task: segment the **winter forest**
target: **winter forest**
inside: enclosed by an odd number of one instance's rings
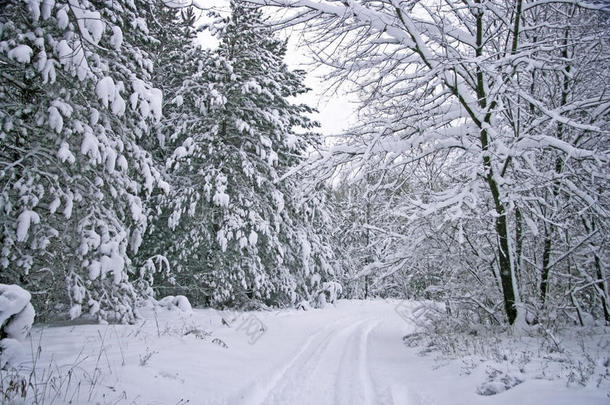
[[[385,404],[392,405],[495,404],[608,404],[610,389],[610,2],[599,0],[0,0],[0,402],[10,404]],[[352,117],[336,116],[332,131],[320,124],[321,97],[327,105]]]

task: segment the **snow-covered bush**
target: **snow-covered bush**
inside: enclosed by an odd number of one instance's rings
[[[189,313],[192,312],[192,307],[187,297],[182,295],[174,296],[169,295],[157,301],[159,305],[166,308],[170,310],[177,309],[183,312]]]
[[[327,302],[334,304],[339,297],[342,293],[342,285],[337,282],[333,281],[330,281],[322,283],[322,290],[327,296]]]
[[[305,300],[303,300],[296,305],[296,309],[300,310],[307,311],[311,310],[312,308],[311,304],[309,302]]]
[[[342,293],[342,286],[338,282],[332,281],[324,282],[320,285],[320,290],[317,294],[314,300],[314,307],[319,308],[324,308],[327,302],[328,303],[334,304]]]
[[[35,311],[32,305],[30,304],[31,296],[29,292],[16,285],[12,285],[0,284],[0,369],[4,369],[8,365],[16,365],[19,359],[22,348],[21,343],[25,338],[31,329],[35,315]]]
[[[486,381],[479,385],[476,390],[479,395],[486,396],[496,395],[512,388],[523,382],[523,380],[514,376],[493,368],[488,368],[487,373],[488,377]]]

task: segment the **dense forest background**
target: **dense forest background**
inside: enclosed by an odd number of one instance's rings
[[[26,0],[0,3],[0,283],[17,284],[30,291],[40,320],[63,315],[132,323],[139,299],[185,294],[194,305],[249,309],[317,302],[321,293],[338,283],[348,298],[386,297],[428,299],[444,303],[446,319],[493,325],[610,323],[609,263],[610,63],[609,12],[604,2],[569,0],[536,2],[524,0],[323,2],[254,0],[232,2],[230,17],[206,9],[206,4],[154,1]],[[346,83],[361,102],[357,125],[329,141],[319,133],[313,109],[294,100],[306,91],[303,71],[289,69],[284,60],[288,44],[278,36],[282,29],[295,26],[305,29],[305,41],[318,62],[332,67],[328,83]],[[196,39],[200,31],[207,30],[220,42],[214,50],[202,47]],[[263,13],[261,5],[276,7]]]

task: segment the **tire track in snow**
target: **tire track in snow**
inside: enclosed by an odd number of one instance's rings
[[[368,339],[371,332],[381,321],[374,321],[365,329],[363,333],[359,335],[359,356],[358,367],[360,378],[363,383],[365,404],[368,405],[373,405],[375,402],[376,394],[373,381],[370,374],[368,363]]]
[[[291,395],[307,402],[307,396],[313,393],[306,389],[315,387],[307,387],[306,383],[317,377],[316,372],[321,362],[328,356],[327,346],[367,321],[340,320],[311,335],[297,352],[276,372],[264,379],[259,379],[252,384],[232,403],[243,405],[257,405],[277,403],[287,403],[281,397]]]
[[[355,334],[351,335],[343,351],[336,383],[335,400],[334,404],[343,405],[351,405],[355,404],[370,405],[378,404],[376,392],[373,381],[370,375],[368,363],[368,339],[371,332],[381,321],[370,321],[364,323],[364,327],[359,327]]]
[[[295,367],[288,372],[281,381],[271,392],[263,403],[267,405],[276,404],[306,405],[315,404],[320,405],[333,404],[332,400],[336,391],[335,379],[340,363],[341,351],[347,340],[365,321],[360,321],[332,330],[319,344],[313,352],[300,363],[295,364]]]

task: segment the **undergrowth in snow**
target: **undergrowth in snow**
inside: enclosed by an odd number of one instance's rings
[[[601,326],[593,327],[570,327],[556,328],[552,331],[542,325],[534,325],[519,334],[504,326],[482,326],[463,319],[456,319],[438,310],[438,306],[431,304],[425,304],[416,308],[410,320],[418,326],[417,330],[404,336],[403,340],[406,345],[417,349],[421,355],[432,356],[439,362],[456,362],[460,364],[461,372],[466,375],[476,374],[481,381],[477,388],[477,394],[486,396],[498,394],[514,387],[527,380],[561,381],[568,386],[603,389],[610,399],[610,328]]]
[[[19,360],[0,371],[0,404],[101,404],[140,403],[129,395],[126,389],[121,390],[115,387],[125,374],[136,375],[155,361],[159,354],[175,351],[181,344],[187,343],[191,346],[203,344],[226,345],[222,339],[213,336],[212,332],[198,320],[192,318],[192,308],[185,297],[179,296],[157,303],[150,302],[145,308],[141,308],[142,318],[136,325],[89,324],[75,323],[68,326],[64,324],[46,324],[35,327]],[[211,324],[211,317],[202,317]]]

